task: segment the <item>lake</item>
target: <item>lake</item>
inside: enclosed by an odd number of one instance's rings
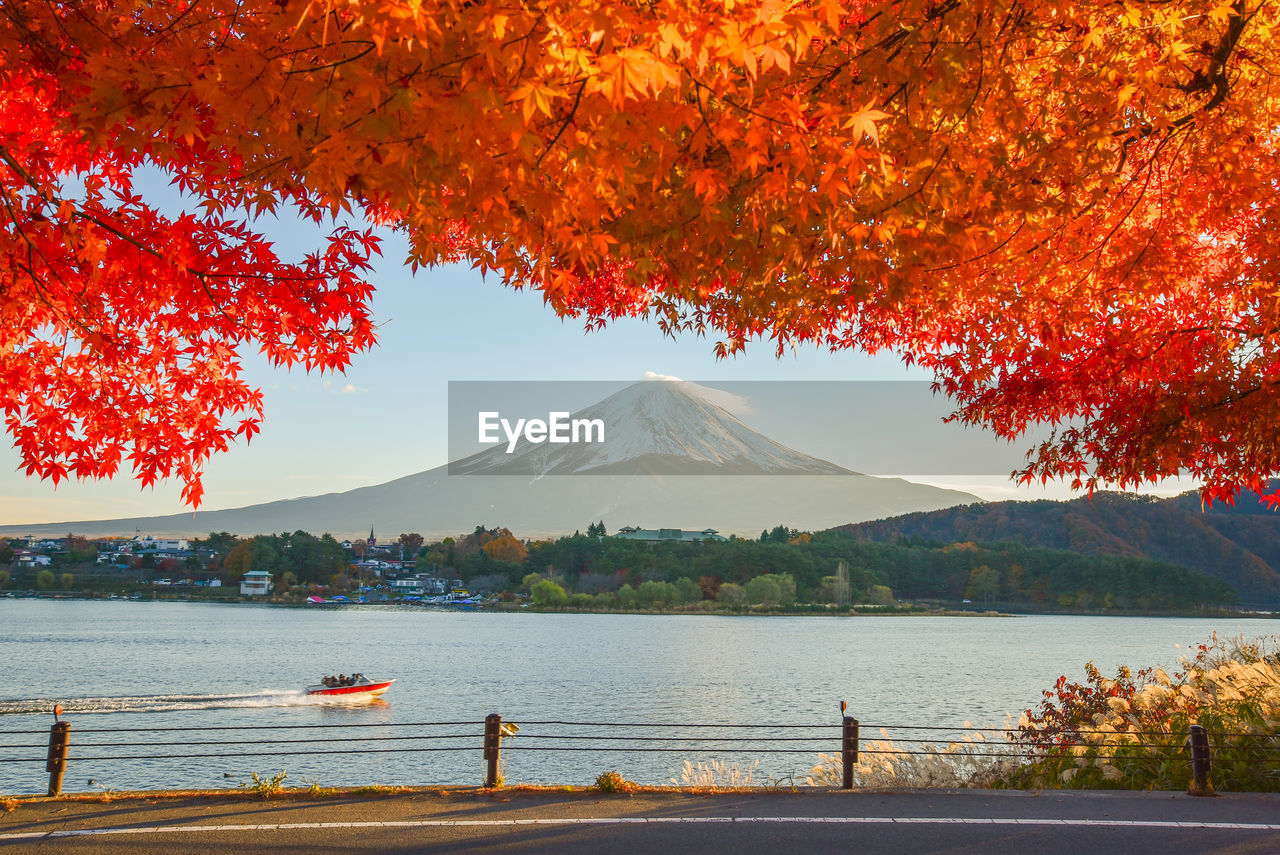
[[[225,788],[287,769],[289,785],[478,784],[483,775],[478,723],[494,711],[513,722],[546,722],[839,724],[841,699],[869,730],[883,724],[998,725],[1036,703],[1061,673],[1080,680],[1087,660],[1109,673],[1118,665],[1176,667],[1182,651],[1217,634],[1256,637],[1280,632],[1271,620],[1059,616],[991,617],[737,617],[450,612],[404,607],[295,608],[166,602],[0,600],[0,651],[7,680],[0,694],[0,758],[39,758],[37,762],[0,762],[0,793],[42,792],[47,784],[43,758],[53,702],[62,701],[73,730],[66,791],[185,787]],[[503,753],[506,783],[589,783],[608,768],[640,782],[667,784],[686,759],[749,759],[740,753],[532,751],[540,735],[558,732],[554,725],[526,725]],[[397,681],[381,702],[354,706],[318,703],[300,690],[324,675],[356,672]],[[817,743],[800,743],[804,753],[760,755],[756,781],[805,773],[821,751],[838,752],[838,727]],[[292,747],[355,753],[290,757],[195,757],[232,751],[229,739],[336,739]],[[475,721],[428,732],[463,734],[466,751],[410,752],[423,741],[353,742],[349,740],[423,733],[402,724]],[[77,760],[107,754],[183,754],[182,759]],[[242,727],[242,730],[146,732],[154,727]],[[183,745],[149,749],[127,748],[138,741],[174,741]],[[633,735],[670,735],[660,728],[625,731]]]

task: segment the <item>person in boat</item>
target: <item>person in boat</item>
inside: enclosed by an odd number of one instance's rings
[[[338,686],[346,686],[350,685],[349,680],[345,674],[341,674],[338,679]]]

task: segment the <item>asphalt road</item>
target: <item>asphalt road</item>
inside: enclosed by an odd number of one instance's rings
[[[1030,793],[969,790],[898,793],[778,792],[708,794],[658,793],[607,796],[592,792],[502,791],[494,794],[448,791],[381,796],[279,797],[267,801],[221,796],[181,798],[127,798],[101,802],[54,800],[23,804],[0,816],[0,853],[164,853],[431,853],[660,853],[666,855],[705,853],[937,853],[975,855],[1118,853],[1273,855],[1280,852],[1280,795],[1253,794],[1198,798],[1172,793],[1073,792]]]

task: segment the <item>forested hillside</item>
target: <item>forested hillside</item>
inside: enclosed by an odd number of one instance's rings
[[[863,541],[948,543],[963,542],[1004,542],[1072,551],[1080,554],[1142,557],[1200,570],[1230,584],[1245,602],[1280,603],[1280,519],[1250,494],[1241,497],[1234,508],[1223,506],[1203,509],[1197,495],[1192,494],[1166,499],[1111,493],[1101,493],[1068,502],[1038,501],[975,504],[843,526],[833,530]]]
[[[503,564],[480,552],[469,553],[458,565],[466,578],[507,585],[531,571],[561,580],[566,590],[593,594],[617,591],[624,585],[636,587],[648,581],[673,583],[685,578],[697,584],[707,598],[715,600],[722,585],[746,585],[763,574],[791,579],[799,602],[834,602],[834,576],[841,561],[847,566],[849,594],[853,602],[873,601],[877,585],[888,589],[897,599],[955,601],[968,598],[975,604],[1074,610],[1183,611],[1234,603],[1238,596],[1225,582],[1192,569],[1134,556],[1082,555],[1066,551],[1013,544],[975,544],[871,543],[837,530],[808,534],[780,527],[756,540],[732,539],[726,542],[649,544],[613,538],[577,536],[531,544],[527,559],[517,565]]]

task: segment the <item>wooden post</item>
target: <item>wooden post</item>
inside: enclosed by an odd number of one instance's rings
[[[1209,746],[1206,729],[1199,725],[1190,725],[1190,732],[1189,741],[1192,769],[1192,782],[1188,791],[1190,795],[1209,796],[1215,794],[1212,785],[1209,781],[1209,776],[1211,765]]]
[[[487,769],[484,786],[488,788],[499,787],[501,782],[500,773],[500,748],[501,744],[502,720],[500,714],[494,713],[487,716],[485,720],[484,745],[484,756],[487,762]]]
[[[60,796],[65,772],[69,739],[69,733],[71,726],[69,722],[57,721],[51,728],[46,768],[50,774],[48,790],[48,796]]]
[[[848,790],[853,789],[853,774],[854,766],[858,763],[859,747],[859,722],[854,718],[845,715],[843,719],[842,734],[842,788]]]

